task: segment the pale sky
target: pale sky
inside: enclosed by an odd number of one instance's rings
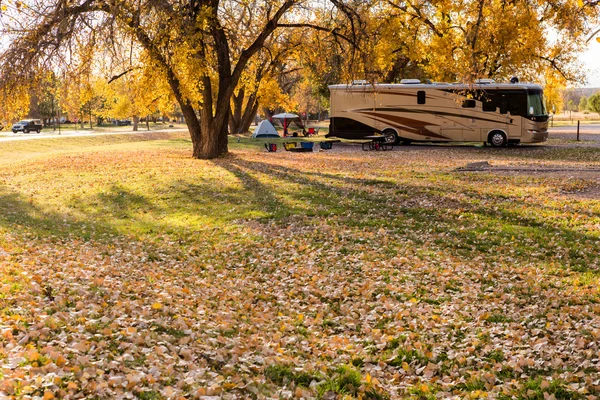
[[[587,75],[588,81],[585,87],[596,87],[600,88],[600,43],[593,39],[589,43],[587,51],[583,54],[581,59],[585,66],[588,72]]]

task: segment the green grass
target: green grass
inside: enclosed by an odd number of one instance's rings
[[[87,153],[97,151],[112,151],[142,149],[144,145],[150,148],[190,148],[191,142],[188,132],[149,132],[141,131],[136,133],[125,133],[117,135],[61,137],[0,142],[0,166],[12,164],[50,155],[55,157],[62,154],[77,153]]]
[[[288,385],[292,383],[299,386],[308,387],[313,381],[318,382],[323,378],[318,374],[299,371],[295,371],[290,365],[270,365],[265,369],[264,374],[267,379],[280,386]]]

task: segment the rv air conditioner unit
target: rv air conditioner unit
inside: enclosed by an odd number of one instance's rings
[[[367,85],[369,84],[367,80],[354,80],[352,83],[352,85]]]
[[[419,79],[401,79],[400,83],[403,84],[419,84],[421,83]]]
[[[474,83],[479,84],[492,84],[496,82],[492,79],[479,79]]]

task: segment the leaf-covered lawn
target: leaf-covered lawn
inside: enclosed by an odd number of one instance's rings
[[[404,398],[595,399],[600,393],[600,200],[576,194],[598,185],[596,175],[468,173],[454,171],[469,162],[487,160],[498,166],[555,166],[592,169],[600,167],[600,149],[563,149],[536,147],[497,150],[442,146],[389,152],[362,152],[359,147],[337,146],[333,151],[307,154],[259,152],[255,147],[234,143],[231,157],[220,161],[191,160],[188,141],[175,139],[75,149],[6,164],[0,173],[0,395],[21,398],[232,398]]]

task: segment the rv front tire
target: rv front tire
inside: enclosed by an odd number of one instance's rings
[[[504,133],[500,131],[494,131],[489,134],[488,141],[492,147],[504,147],[507,143],[507,139]]]

